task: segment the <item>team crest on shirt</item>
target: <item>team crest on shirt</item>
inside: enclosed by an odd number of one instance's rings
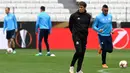
[[[76,18],[79,20],[80,20],[80,17]]]
[[[108,20],[111,20],[111,18],[108,18]]]
[[[79,41],[76,41],[76,45],[80,44],[79,43]]]
[[[111,18],[104,18],[100,20],[103,22],[110,22],[111,20]]]
[[[11,17],[6,18],[7,21],[13,18]]]
[[[105,21],[105,19],[102,19],[102,21]]]

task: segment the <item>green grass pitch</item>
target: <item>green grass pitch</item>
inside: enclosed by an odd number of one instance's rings
[[[46,52],[47,51],[43,51],[43,56],[36,57],[35,55],[37,52],[37,50],[33,49],[18,49],[16,54],[5,54],[6,51],[4,50],[0,50],[0,73],[68,73],[70,63],[72,59],[72,57],[74,53],[74,51],[55,51],[57,50],[52,51],[50,51],[56,55],[56,57],[49,57],[45,56]],[[115,51],[111,54],[108,54],[107,59],[107,63],[109,67],[108,69],[102,69],[101,64],[101,59],[100,55],[98,55],[96,50],[87,50],[85,56],[83,65],[83,69],[82,69],[84,73],[130,73],[130,69],[129,65],[130,59],[130,50],[113,50]],[[120,60],[127,60],[129,64],[128,63],[128,67],[124,69],[118,67],[120,66],[118,65]],[[75,68],[76,70],[76,66],[75,64]]]

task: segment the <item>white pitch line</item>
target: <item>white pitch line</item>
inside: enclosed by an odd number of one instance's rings
[[[112,70],[117,70],[122,68],[109,68],[107,69],[101,69],[96,72],[103,73],[112,73],[110,72],[106,72]],[[130,67],[126,67],[129,68],[130,68]]]
[[[105,69],[100,69],[102,70],[98,70],[97,72],[102,73],[108,73],[110,72],[106,72]]]
[[[97,71],[97,72],[102,73],[111,73],[109,72],[105,72],[111,70],[116,70],[120,68],[109,68],[107,69],[102,69]]]

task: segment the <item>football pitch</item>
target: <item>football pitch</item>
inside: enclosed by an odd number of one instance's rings
[[[65,51],[63,50],[61,51],[56,50],[50,51],[56,55],[56,57],[51,57],[45,56],[46,52],[47,51],[43,51],[43,56],[35,56],[35,55],[37,52],[37,50],[33,49],[18,49],[16,54],[5,54],[6,51],[4,50],[0,50],[0,73],[68,73],[70,63],[72,59],[72,57],[74,53],[74,51]],[[101,59],[100,55],[98,55],[96,50],[87,50],[85,56],[83,65],[83,69],[82,69],[84,73],[130,73],[130,69],[129,65],[130,59],[130,50],[113,50],[115,51],[111,54],[107,54],[107,65],[110,67],[107,69],[102,69],[101,64]],[[122,60],[127,60],[128,62],[128,67],[126,68],[119,68],[119,61],[121,61]],[[75,66],[76,68],[76,65]]]

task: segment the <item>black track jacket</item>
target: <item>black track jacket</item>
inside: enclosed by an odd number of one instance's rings
[[[73,36],[74,35],[87,36],[88,34],[88,30],[91,18],[91,15],[89,14],[85,11],[84,13],[81,13],[78,11],[72,14],[71,15],[69,21],[69,28]]]

